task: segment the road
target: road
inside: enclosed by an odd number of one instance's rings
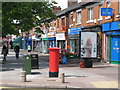
[[[65,83],[62,83],[61,84],[59,76],[58,78],[49,78],[49,55],[47,54],[42,54],[35,52],[38,54],[39,54],[39,69],[32,69],[32,73],[27,75],[27,82],[21,82],[20,78],[20,74],[22,70],[22,62],[23,54],[27,53],[26,51],[22,50],[20,54],[20,58],[18,60],[15,58],[15,54],[12,49],[8,54],[7,59],[7,63],[5,64],[0,64],[1,65],[0,74],[2,79],[1,80],[1,84],[0,82],[1,87],[7,87],[11,86],[16,87],[33,87],[50,88],[118,88],[118,65],[109,64],[105,63],[94,63],[93,68],[81,68],[80,69],[79,64],[60,64],[59,67],[59,74],[64,73],[65,73]]]

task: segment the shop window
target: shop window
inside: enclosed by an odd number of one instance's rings
[[[94,12],[93,14],[93,8],[88,8],[88,20],[93,20],[93,16]]]
[[[77,13],[77,23],[81,23],[81,11],[80,11],[78,12]]]
[[[65,49],[65,40],[62,40],[57,42],[57,46],[62,49]]]
[[[70,43],[70,48],[71,46],[70,51],[70,52],[75,53],[77,53],[78,55],[79,51],[79,39],[71,39],[69,43]]]

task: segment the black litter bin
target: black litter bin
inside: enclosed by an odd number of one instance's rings
[[[39,65],[38,54],[31,54],[31,69],[39,69]]]
[[[92,68],[93,62],[92,64],[92,60],[88,59],[86,59],[85,61],[84,59],[85,67],[86,68]]]

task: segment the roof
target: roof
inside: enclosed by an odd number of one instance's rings
[[[80,2],[82,3],[78,3],[72,6],[62,10],[60,12],[56,13],[56,16],[60,16],[65,14],[74,10],[79,9],[85,6],[91,4],[96,3],[98,2]]]

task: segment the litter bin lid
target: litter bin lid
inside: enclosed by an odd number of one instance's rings
[[[60,48],[56,47],[52,47],[47,49],[51,50],[60,50]]]

